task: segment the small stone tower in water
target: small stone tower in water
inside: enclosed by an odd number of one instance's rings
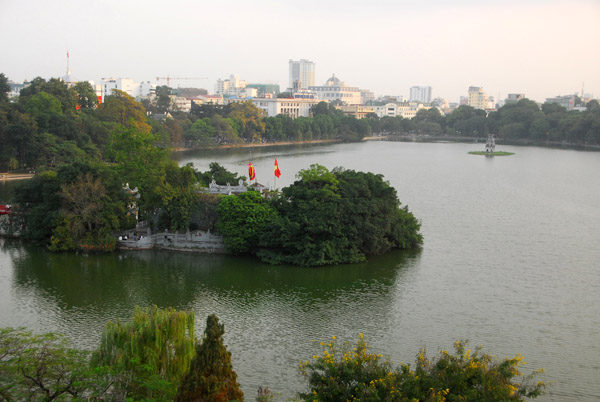
[[[488,134],[488,135],[485,148],[485,152],[487,153],[491,153],[495,152],[495,139],[493,134]]]

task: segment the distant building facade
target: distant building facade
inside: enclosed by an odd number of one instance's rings
[[[257,90],[257,97],[267,97],[264,95],[270,94],[272,97],[276,97],[280,92],[280,86],[277,84],[248,84],[247,83],[246,88],[252,88]]]
[[[191,111],[192,100],[187,98],[174,95],[169,95],[170,100],[172,109],[188,113]]]
[[[574,110],[575,108],[576,95],[569,95],[567,96],[559,96],[550,98],[546,98],[545,102],[543,103],[553,103],[558,104],[564,107],[569,111]]]
[[[259,91],[255,88],[247,87],[247,82],[243,80],[240,80],[238,74],[232,74],[229,79],[224,80],[218,79],[215,86],[215,92],[217,95],[221,95],[225,97],[230,97],[243,98],[256,97]]]
[[[144,82],[135,82],[129,78],[102,78],[100,86],[103,101],[104,97],[112,95],[114,89],[122,91],[135,98],[147,97],[154,93],[155,93],[155,86],[148,81]]]
[[[199,106],[205,104],[220,105],[224,105],[225,101],[222,95],[199,95],[190,99],[193,103]]]
[[[21,84],[12,82],[13,81],[9,81],[8,83],[10,87],[10,91],[8,93],[8,97],[11,98],[15,98],[19,96],[21,90],[30,85],[30,82],[25,81]]]
[[[289,59],[289,89],[293,92],[298,90],[307,89],[311,86],[315,86],[315,63],[309,60],[303,59],[296,61]]]
[[[468,92],[468,106],[478,109],[484,110],[488,108],[488,97],[482,87],[478,87],[470,86]]]
[[[346,106],[342,105],[343,106],[336,106],[336,109],[343,111],[347,116],[351,116],[360,119],[367,117],[367,115],[372,114],[376,114],[376,106],[354,105],[350,105]]]
[[[518,100],[525,99],[525,94],[508,94],[507,98],[505,99],[504,104],[518,103],[516,102],[520,101]]]
[[[292,118],[305,117],[311,117],[311,108],[320,102],[319,100],[311,99],[304,99],[282,98],[273,99],[263,98],[256,98],[251,100],[255,106],[264,111],[265,111],[268,117],[273,117],[281,114]]]
[[[407,119],[411,119],[416,116],[417,112],[423,109],[427,110],[431,108],[431,106],[423,104],[419,102],[391,102],[384,105],[380,105],[375,107],[375,111],[378,117],[401,117]]]
[[[323,86],[310,86],[308,90],[315,93],[318,99],[330,102],[339,101],[349,105],[358,105],[363,104],[362,97],[362,90],[357,87],[352,87],[348,86],[333,74],[332,77],[327,80]]]
[[[428,104],[431,103],[432,97],[432,86],[414,86],[410,88],[410,98],[409,96],[410,101],[415,101]]]

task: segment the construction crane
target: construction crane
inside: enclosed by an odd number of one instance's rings
[[[172,77],[169,76],[165,77],[156,77],[156,79],[157,81],[162,80],[167,80],[167,86],[171,87],[170,86],[170,80],[194,80],[207,79],[207,77]]]

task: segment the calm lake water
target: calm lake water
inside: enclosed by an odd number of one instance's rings
[[[0,326],[25,326],[35,331],[63,331],[78,347],[95,348],[107,320],[130,317],[135,306],[159,305],[192,310],[196,312],[198,333],[203,332],[206,315],[216,313],[225,325],[227,344],[247,399],[252,400],[258,386],[268,386],[285,400],[306,387],[296,368],[300,361],[320,352],[313,341],[329,340],[333,335],[354,342],[361,331],[374,351],[391,357],[393,363],[412,362],[420,347],[426,346],[431,357],[441,349],[451,349],[454,340],[465,339],[498,357],[522,354],[527,362],[526,371],[545,368],[543,379],[554,383],[541,401],[585,401],[600,400],[600,153],[530,147],[500,146],[500,150],[515,152],[514,156],[489,158],[466,154],[482,148],[482,144],[371,142],[366,143],[177,153],[180,164],[191,162],[203,172],[213,160],[242,175],[247,175],[247,162],[254,162],[259,183],[280,188],[292,183],[297,172],[315,163],[383,174],[397,190],[400,199],[422,222],[425,247],[418,252],[393,252],[361,264],[310,269],[285,266],[270,266],[245,258],[146,251],[87,256],[68,254],[53,255],[36,247],[0,239]],[[283,176],[274,183],[273,160],[276,156]],[[5,197],[7,184],[0,185],[0,198]]]

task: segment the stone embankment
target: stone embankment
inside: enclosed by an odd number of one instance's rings
[[[200,230],[183,233],[174,233],[166,231],[152,234],[149,228],[145,230],[130,230],[120,235],[117,240],[117,246],[119,249],[132,250],[145,250],[154,248],[178,251],[206,253],[225,253],[225,245],[221,236],[213,234],[209,231],[202,231]]]

